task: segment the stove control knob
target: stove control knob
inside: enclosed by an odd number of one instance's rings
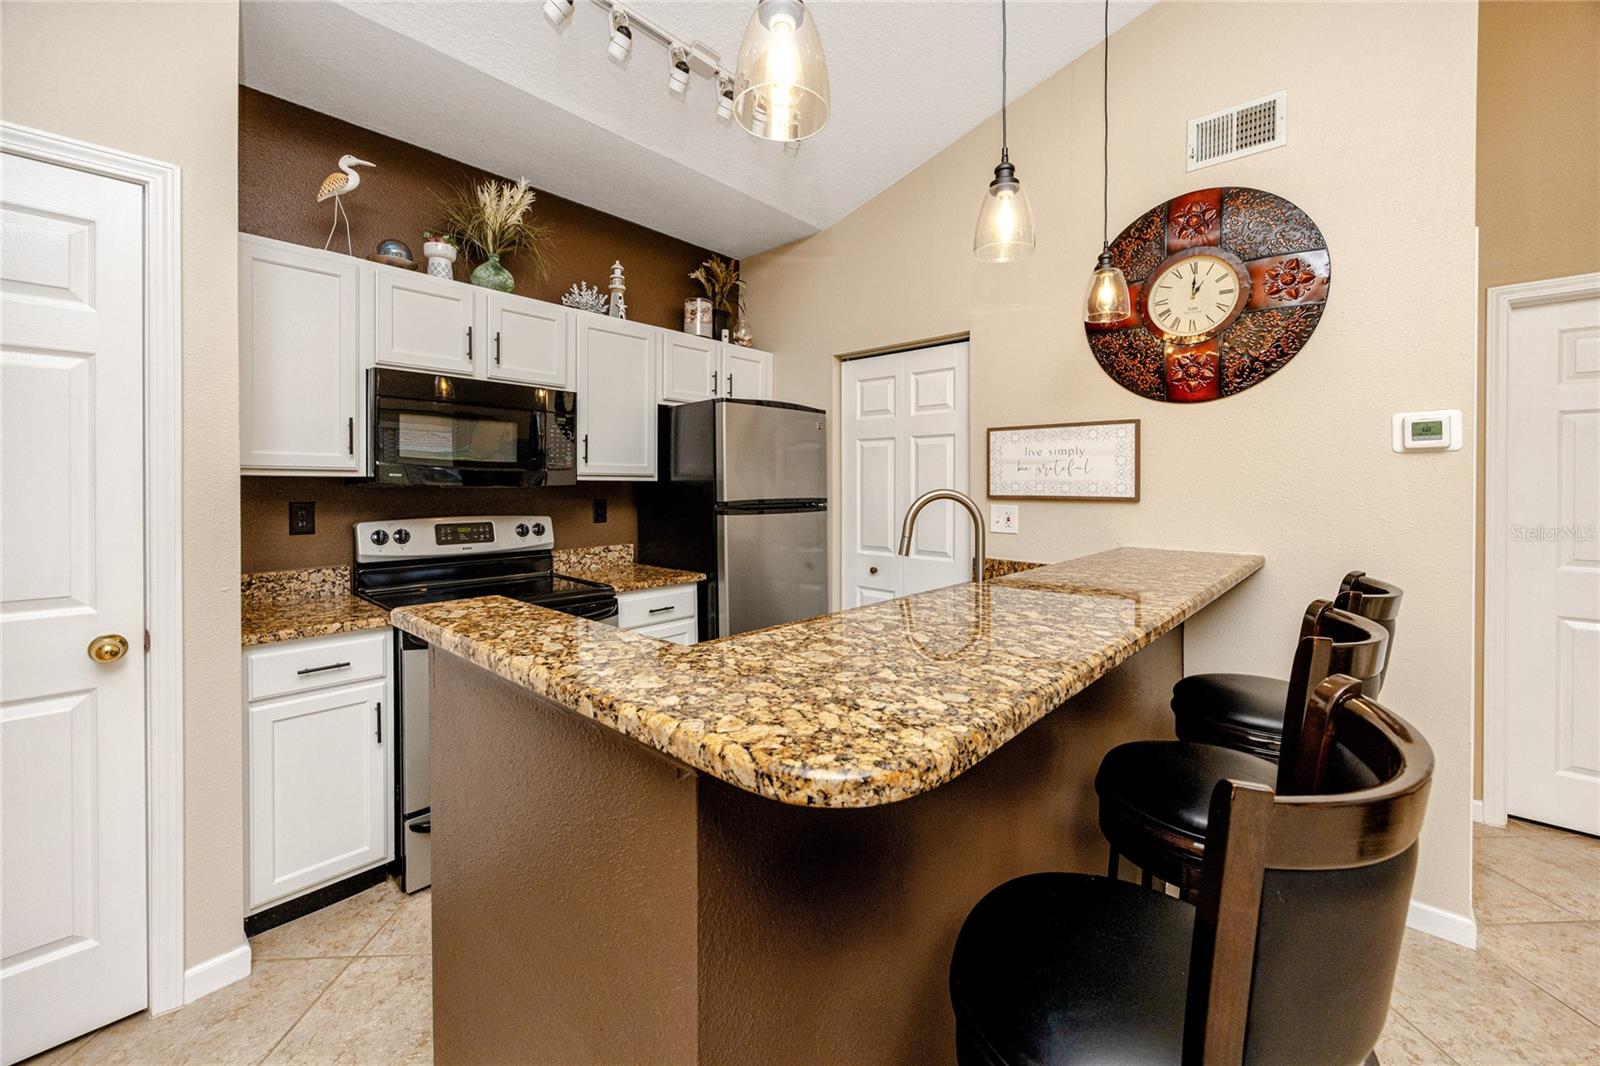
[[[410,532],[406,529],[401,528],[394,531],[393,538],[396,544],[401,545],[407,544],[411,538]]]
[[[517,536],[525,538],[530,534],[530,526],[526,523],[520,523],[515,526],[515,532]]]
[[[388,533],[381,529],[373,531],[370,536],[371,542],[375,545],[382,546],[388,542],[390,538]]]
[[[535,522],[532,527],[534,535],[542,537],[546,533],[546,528],[544,524],[540,522]]]

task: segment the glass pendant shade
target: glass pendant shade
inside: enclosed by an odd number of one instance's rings
[[[981,206],[973,243],[974,256],[981,262],[1011,262],[1028,256],[1035,250],[1035,234],[1033,218],[1026,193],[1009,162],[1003,162],[995,169],[995,177],[986,192]]]
[[[828,73],[814,17],[801,0],[759,0],[747,27],[740,50],[736,76],[734,111],[738,123],[751,134],[765,139],[786,142],[803,140],[817,134],[827,123],[830,109]]]
[[[1123,272],[1113,264],[1109,252],[1102,252],[1090,281],[1086,295],[1085,322],[1093,324],[1114,324],[1125,320],[1132,314],[1129,289]]]

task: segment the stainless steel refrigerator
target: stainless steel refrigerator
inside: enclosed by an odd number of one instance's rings
[[[700,637],[705,640],[826,613],[828,605],[826,414],[818,409],[773,401],[717,399],[659,409],[659,481],[640,485],[637,494],[640,562],[704,571],[710,579],[701,586]]]

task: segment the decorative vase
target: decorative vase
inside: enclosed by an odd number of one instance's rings
[[[491,255],[470,273],[471,284],[507,293],[512,292],[514,287],[513,275],[500,262],[499,255]]]
[[[738,312],[735,328],[730,338],[732,343],[739,346],[748,347],[753,346],[753,338],[749,329],[748,313],[742,304]]]
[[[445,242],[424,241],[423,249],[427,264],[427,273],[432,276],[449,280],[453,279],[453,265],[457,257],[457,248]]]
[[[683,329],[685,333],[702,337],[713,337],[713,310],[710,301],[702,297],[690,297],[683,302]]]

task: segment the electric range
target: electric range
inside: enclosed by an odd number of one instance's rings
[[[356,524],[355,594],[385,609],[492,595],[503,596],[596,621],[612,621],[617,613],[616,593],[609,585],[556,574],[553,567],[553,524],[548,516],[475,516],[397,520]],[[399,724],[395,747],[396,855],[406,892],[415,892],[431,883],[431,812],[428,782],[428,645],[412,635],[396,630],[394,682]]]

